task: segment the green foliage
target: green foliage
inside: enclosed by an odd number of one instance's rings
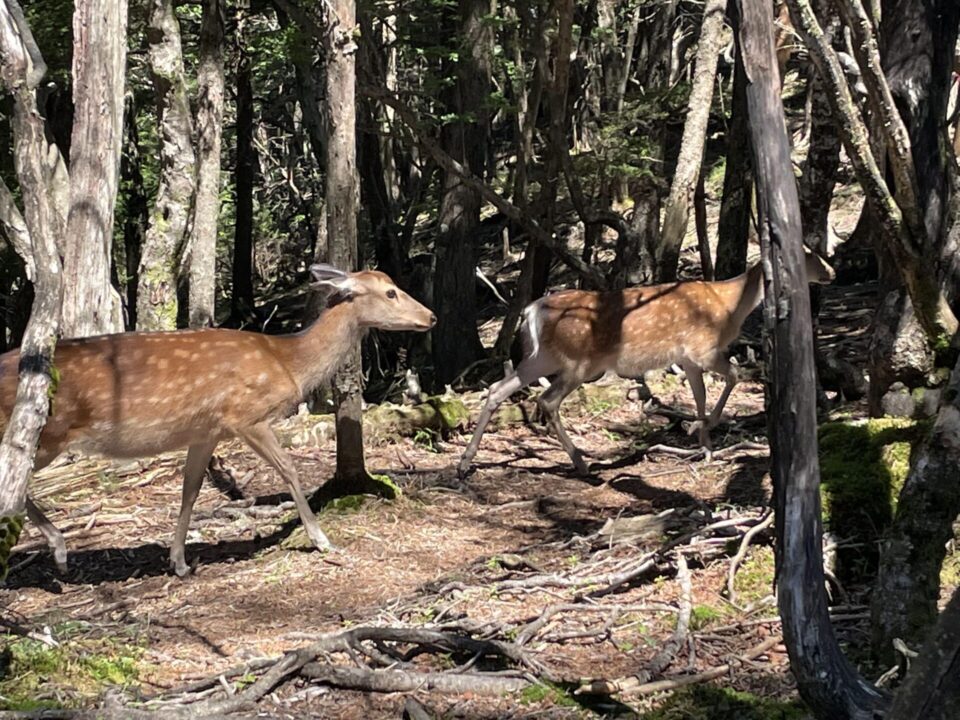
[[[14,515],[0,517],[0,580],[5,579],[9,570],[9,559],[11,550],[17,543],[23,528],[25,515],[21,513]]]
[[[697,605],[692,608],[690,622],[690,629],[694,631],[701,630],[705,628],[724,617],[724,611],[709,605]]]
[[[665,704],[656,710],[642,715],[643,720],[803,720],[808,716],[806,710],[797,702],[788,703],[763,699],[752,694],[710,685],[699,685],[681,689],[671,694]]]

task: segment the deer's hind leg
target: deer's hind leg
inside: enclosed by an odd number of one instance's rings
[[[38,529],[44,537],[48,546],[52,552],[55,564],[60,573],[65,573],[67,569],[67,561],[68,555],[64,537],[62,533],[36,504],[32,497],[28,494],[25,501],[25,508],[29,519]],[[36,454],[33,471],[34,475],[52,462],[59,452],[45,449],[41,445]]]
[[[563,427],[559,412],[559,408],[565,398],[582,384],[580,380],[561,376],[538,398],[538,403],[549,425],[557,436],[561,444],[571,459],[578,473],[582,476],[589,476],[589,470],[581,452],[574,444]]]

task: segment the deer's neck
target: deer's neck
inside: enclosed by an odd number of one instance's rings
[[[278,338],[284,362],[301,391],[305,395],[333,376],[340,365],[357,345],[363,333],[349,303],[343,302],[323,312],[317,320],[300,333]]]
[[[761,302],[763,298],[763,277],[761,263],[756,263],[744,273],[728,281],[735,287],[734,298],[736,302],[733,311],[733,316],[738,328],[746,318]]]

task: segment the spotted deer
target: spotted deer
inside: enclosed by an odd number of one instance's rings
[[[313,324],[299,333],[275,336],[225,329],[127,333],[61,341],[54,352],[60,379],[49,417],[41,435],[33,471],[37,472],[69,448],[116,458],[138,458],[187,447],[182,502],[170,554],[170,565],[180,577],[190,571],[185,559],[185,542],[191,514],[210,459],[218,442],[238,437],[280,474],[291,492],[308,537],[319,550],[331,547],[300,489],[296,467],[280,445],[268,422],[291,412],[306,394],[332,376],[342,360],[369,328],[398,331],[428,331],[436,322],[435,314],[398,288],[388,276],[377,271],[345,272],[320,263],[309,268],[319,287],[328,291],[327,307]],[[16,350],[0,355],[0,431],[5,426],[15,400],[19,354]],[[67,552],[63,536],[28,496],[27,514],[45,536],[60,570],[66,569]]]
[[[739,334],[744,320],[763,299],[763,278],[759,263],[743,274],[728,280],[679,282],[607,292],[568,290],[545,296],[529,304],[524,310],[521,331],[525,356],[514,372],[490,387],[488,398],[477,420],[473,436],[457,467],[462,478],[467,474],[492,413],[511,395],[543,377],[555,376],[538,400],[542,413],[581,475],[589,474],[587,465],[560,422],[559,408],[564,399],[583,384],[611,370],[623,377],[639,378],[647,371],[679,364],[685,372],[696,404],[701,446],[709,449],[709,431],[717,422],[738,376],[726,357],[725,350]],[[807,253],[805,267],[808,281],[822,285],[833,280],[835,272],[815,254]],[[727,380],[724,388],[708,419],[703,370],[715,371]]]

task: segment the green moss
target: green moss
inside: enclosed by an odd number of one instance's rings
[[[706,605],[699,605],[692,608],[690,620],[690,629],[695,631],[704,629],[718,620],[722,619],[725,615],[723,611],[712,606]]]
[[[775,572],[775,562],[773,549],[768,546],[751,548],[749,555],[740,567],[735,577],[734,586],[737,596],[738,602],[748,604],[756,602],[769,595],[773,592],[773,583]]]
[[[7,636],[0,641],[2,648],[2,670],[0,676],[0,709],[32,711],[47,708],[78,707],[101,695],[108,686],[130,687],[138,681],[142,648],[110,639],[87,639],[63,640],[60,645],[53,647],[32,639]]]
[[[877,560],[875,543],[892,521],[901,489],[909,472],[912,450],[928,431],[929,422],[895,418],[881,418],[864,421],[832,422],[821,425],[819,433],[821,477],[821,495],[825,525],[843,537],[853,540],[863,546],[841,554],[840,569],[846,579],[865,580],[874,572]]]
[[[324,508],[324,513],[330,513],[345,514],[359,510],[366,501],[366,495],[349,495],[332,499]]]
[[[521,704],[537,704],[547,702],[555,706],[572,707],[578,706],[578,704],[570,695],[566,690],[552,683],[546,682],[541,682],[529,686],[523,689],[520,700]]]
[[[940,578],[941,587],[948,591],[947,594],[951,596],[954,589],[960,587],[960,552],[955,549],[946,555],[942,564]]]
[[[645,720],[802,720],[808,717],[807,711],[797,702],[784,702],[762,699],[752,694],[708,685],[702,685],[684,688],[673,693],[664,705],[657,709],[640,716]]]
[[[11,550],[17,543],[22,532],[25,515],[22,513],[14,515],[0,517],[0,580],[5,579],[9,570],[9,558]]]
[[[441,422],[441,428],[444,432],[464,428],[470,420],[470,414],[465,405],[459,398],[448,398],[440,396],[435,396],[427,399],[427,402],[437,413]]]

